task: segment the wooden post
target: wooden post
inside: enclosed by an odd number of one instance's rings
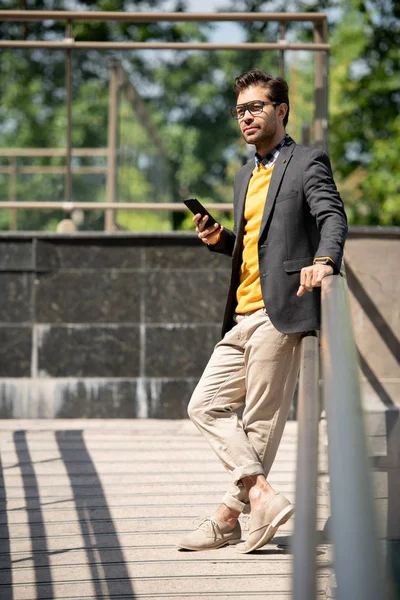
[[[72,52],[69,48],[66,52],[66,73],[65,77],[66,85],[66,165],[65,188],[65,202],[71,202],[72,198],[72,179],[71,166],[72,144],[72,56]],[[69,20],[66,26],[66,39],[71,39],[72,33],[72,26]]]
[[[279,51],[280,59],[280,77],[285,79],[285,53],[283,49]],[[281,22],[279,27],[280,37],[280,41],[284,44],[286,33],[286,23]]]
[[[16,157],[12,157],[10,161],[11,165],[11,169],[9,183],[9,202],[17,202],[17,161]],[[16,209],[9,209],[9,230],[13,231],[17,231],[17,218]]]
[[[114,203],[116,194],[117,146],[117,136],[118,116],[117,112],[118,100],[118,89],[117,64],[114,60],[110,65],[109,101],[108,124],[108,146],[107,163],[106,201],[110,203]],[[114,227],[115,211],[112,209],[107,209],[105,216],[105,231],[113,231]]]
[[[302,139],[301,143],[306,146],[310,146],[310,128],[309,124],[306,123],[302,125]]]
[[[328,52],[316,52],[315,57],[315,110],[314,133],[314,146],[318,147],[326,151],[328,150],[328,141],[327,137],[328,131]],[[326,20],[322,22],[314,23],[314,43],[322,43],[327,40],[327,24]]]

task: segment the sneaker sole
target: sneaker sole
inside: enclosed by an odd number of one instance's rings
[[[238,548],[237,551],[241,553],[248,553],[258,549],[265,545],[272,540],[276,533],[279,527],[285,524],[290,518],[294,513],[294,508],[291,504],[282,510],[273,520],[260,539],[250,547],[243,544],[243,548],[241,549]]]
[[[215,549],[218,549],[225,546],[230,545],[236,545],[241,541],[239,537],[238,539],[233,539],[226,541],[221,542],[221,544],[211,546],[203,547],[195,547],[187,545],[177,545],[177,548],[182,549],[196,551],[203,551]]]

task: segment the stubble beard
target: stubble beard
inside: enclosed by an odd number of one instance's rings
[[[257,147],[271,142],[276,134],[277,128],[275,123],[270,123],[267,129],[260,130],[256,130],[256,132],[252,134],[248,135],[242,133],[246,143],[254,145]]]

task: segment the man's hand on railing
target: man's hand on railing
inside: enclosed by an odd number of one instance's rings
[[[328,265],[318,264],[314,264],[314,265],[301,269],[300,276],[300,285],[297,292],[297,296],[302,296],[305,291],[311,291],[315,287],[320,287],[321,285],[322,279],[329,275],[333,275],[333,268]]]

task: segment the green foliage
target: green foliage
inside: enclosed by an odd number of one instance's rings
[[[333,56],[331,72],[331,152],[339,178],[338,183],[342,191],[351,223],[377,225],[400,225],[400,184],[398,175],[400,135],[399,115],[400,105],[400,16],[398,5],[389,1],[375,4],[358,0],[345,0],[343,8],[343,16],[332,35]]]
[[[78,148],[106,147],[107,143],[109,58],[113,56],[120,60],[143,100],[148,115],[167,152],[157,146],[141,116],[121,97],[119,116],[117,195],[120,202],[180,201],[187,196],[197,196],[204,202],[231,202],[233,176],[249,153],[228,110],[235,100],[232,88],[234,77],[255,66],[279,75],[279,52],[230,51],[124,52],[73,51],[73,147]],[[338,184],[345,201],[351,224],[399,225],[400,214],[398,172],[400,81],[400,18],[398,4],[390,0],[380,3],[358,0],[274,0],[227,0],[226,10],[249,12],[302,12],[327,10],[330,17],[330,42],[332,46],[330,77],[330,151]],[[61,51],[0,50],[0,147],[65,147],[65,53]],[[212,24],[176,23],[78,23],[73,24],[73,37],[83,41],[206,41],[213,28]],[[314,102],[312,54],[290,53],[286,71],[291,93],[291,110],[288,133],[300,142],[304,123],[312,124]],[[64,175],[34,173],[18,176],[17,197],[22,200],[64,200]],[[117,211],[118,225],[123,229],[167,230],[172,227],[192,228],[191,215]],[[62,39],[65,34],[63,23],[0,23],[0,39]],[[73,199],[97,202],[105,201],[105,175],[95,174],[73,176]],[[18,229],[54,229],[63,211],[19,211]],[[148,0],[80,0],[79,10],[129,11],[147,9]],[[275,41],[279,35],[279,23],[241,23],[244,42]],[[22,8],[40,10],[65,10],[65,2],[58,0],[25,0]],[[18,166],[60,167],[65,162],[60,156],[18,160]],[[312,26],[288,22],[288,39],[312,39]],[[102,229],[104,222],[104,211],[86,211],[83,229]],[[107,161],[100,157],[75,157],[72,164],[77,167],[104,167]],[[0,199],[8,199],[10,191],[8,175],[0,175]],[[21,9],[20,0],[3,0],[2,9]],[[167,10],[184,10],[188,3],[178,0]],[[8,229],[8,213],[0,214],[0,229]],[[157,0],[151,4],[154,10],[163,10],[166,0]]]
[[[0,93],[2,100],[0,107],[0,147],[63,148],[66,144],[65,69],[65,53],[61,51],[36,50],[32,52],[21,50],[1,50],[0,55]],[[97,148],[106,146],[109,96],[108,86],[110,53],[93,51],[74,51],[72,55],[73,79],[72,124],[72,143],[74,148]],[[187,31],[173,23],[79,23],[73,23],[73,34],[76,39],[88,41],[136,40],[140,41],[151,40],[184,41],[189,34],[192,38],[197,35],[192,25]],[[16,189],[16,199],[37,201],[50,200],[64,200],[64,175],[19,174]],[[62,39],[66,33],[63,24],[46,22],[12,23],[0,23],[0,39]],[[122,161],[118,181],[123,200],[145,201],[154,199],[144,173],[135,164],[129,169],[126,161]],[[73,201],[101,201],[105,199],[105,175],[75,175],[73,179]],[[60,211],[18,211],[18,229],[55,229]],[[81,0],[79,10],[132,11],[133,4],[137,10],[148,6],[145,0],[127,1],[113,0],[93,1]],[[151,69],[140,53],[130,53],[126,66],[139,77],[140,81],[152,82]],[[129,143],[142,153],[142,159],[153,153],[136,117],[136,127],[131,127]],[[64,165],[64,159],[55,157],[29,159],[17,158],[18,168],[30,165],[37,167],[52,167]],[[40,10],[65,10],[65,2],[60,1],[26,0],[22,8]],[[168,192],[166,184],[168,165],[162,165],[154,179],[157,197],[164,201]],[[96,229],[103,227],[104,212],[90,211],[85,214],[84,229]],[[106,164],[103,158],[89,157],[73,158],[73,167],[102,167]],[[3,175],[0,179],[0,198],[5,201],[10,195],[10,179]],[[21,9],[19,0],[5,0],[2,9]],[[0,219],[0,228],[8,229],[8,216],[5,210]],[[152,2],[154,8],[162,7],[164,0]],[[176,2],[176,10],[180,10],[180,2]],[[2,165],[10,164],[2,159]]]
[[[137,210],[129,211],[118,210],[116,220],[118,224],[118,228],[122,230],[135,231],[170,231],[172,227],[171,219],[169,213],[160,212],[159,214],[152,211],[141,211]]]

